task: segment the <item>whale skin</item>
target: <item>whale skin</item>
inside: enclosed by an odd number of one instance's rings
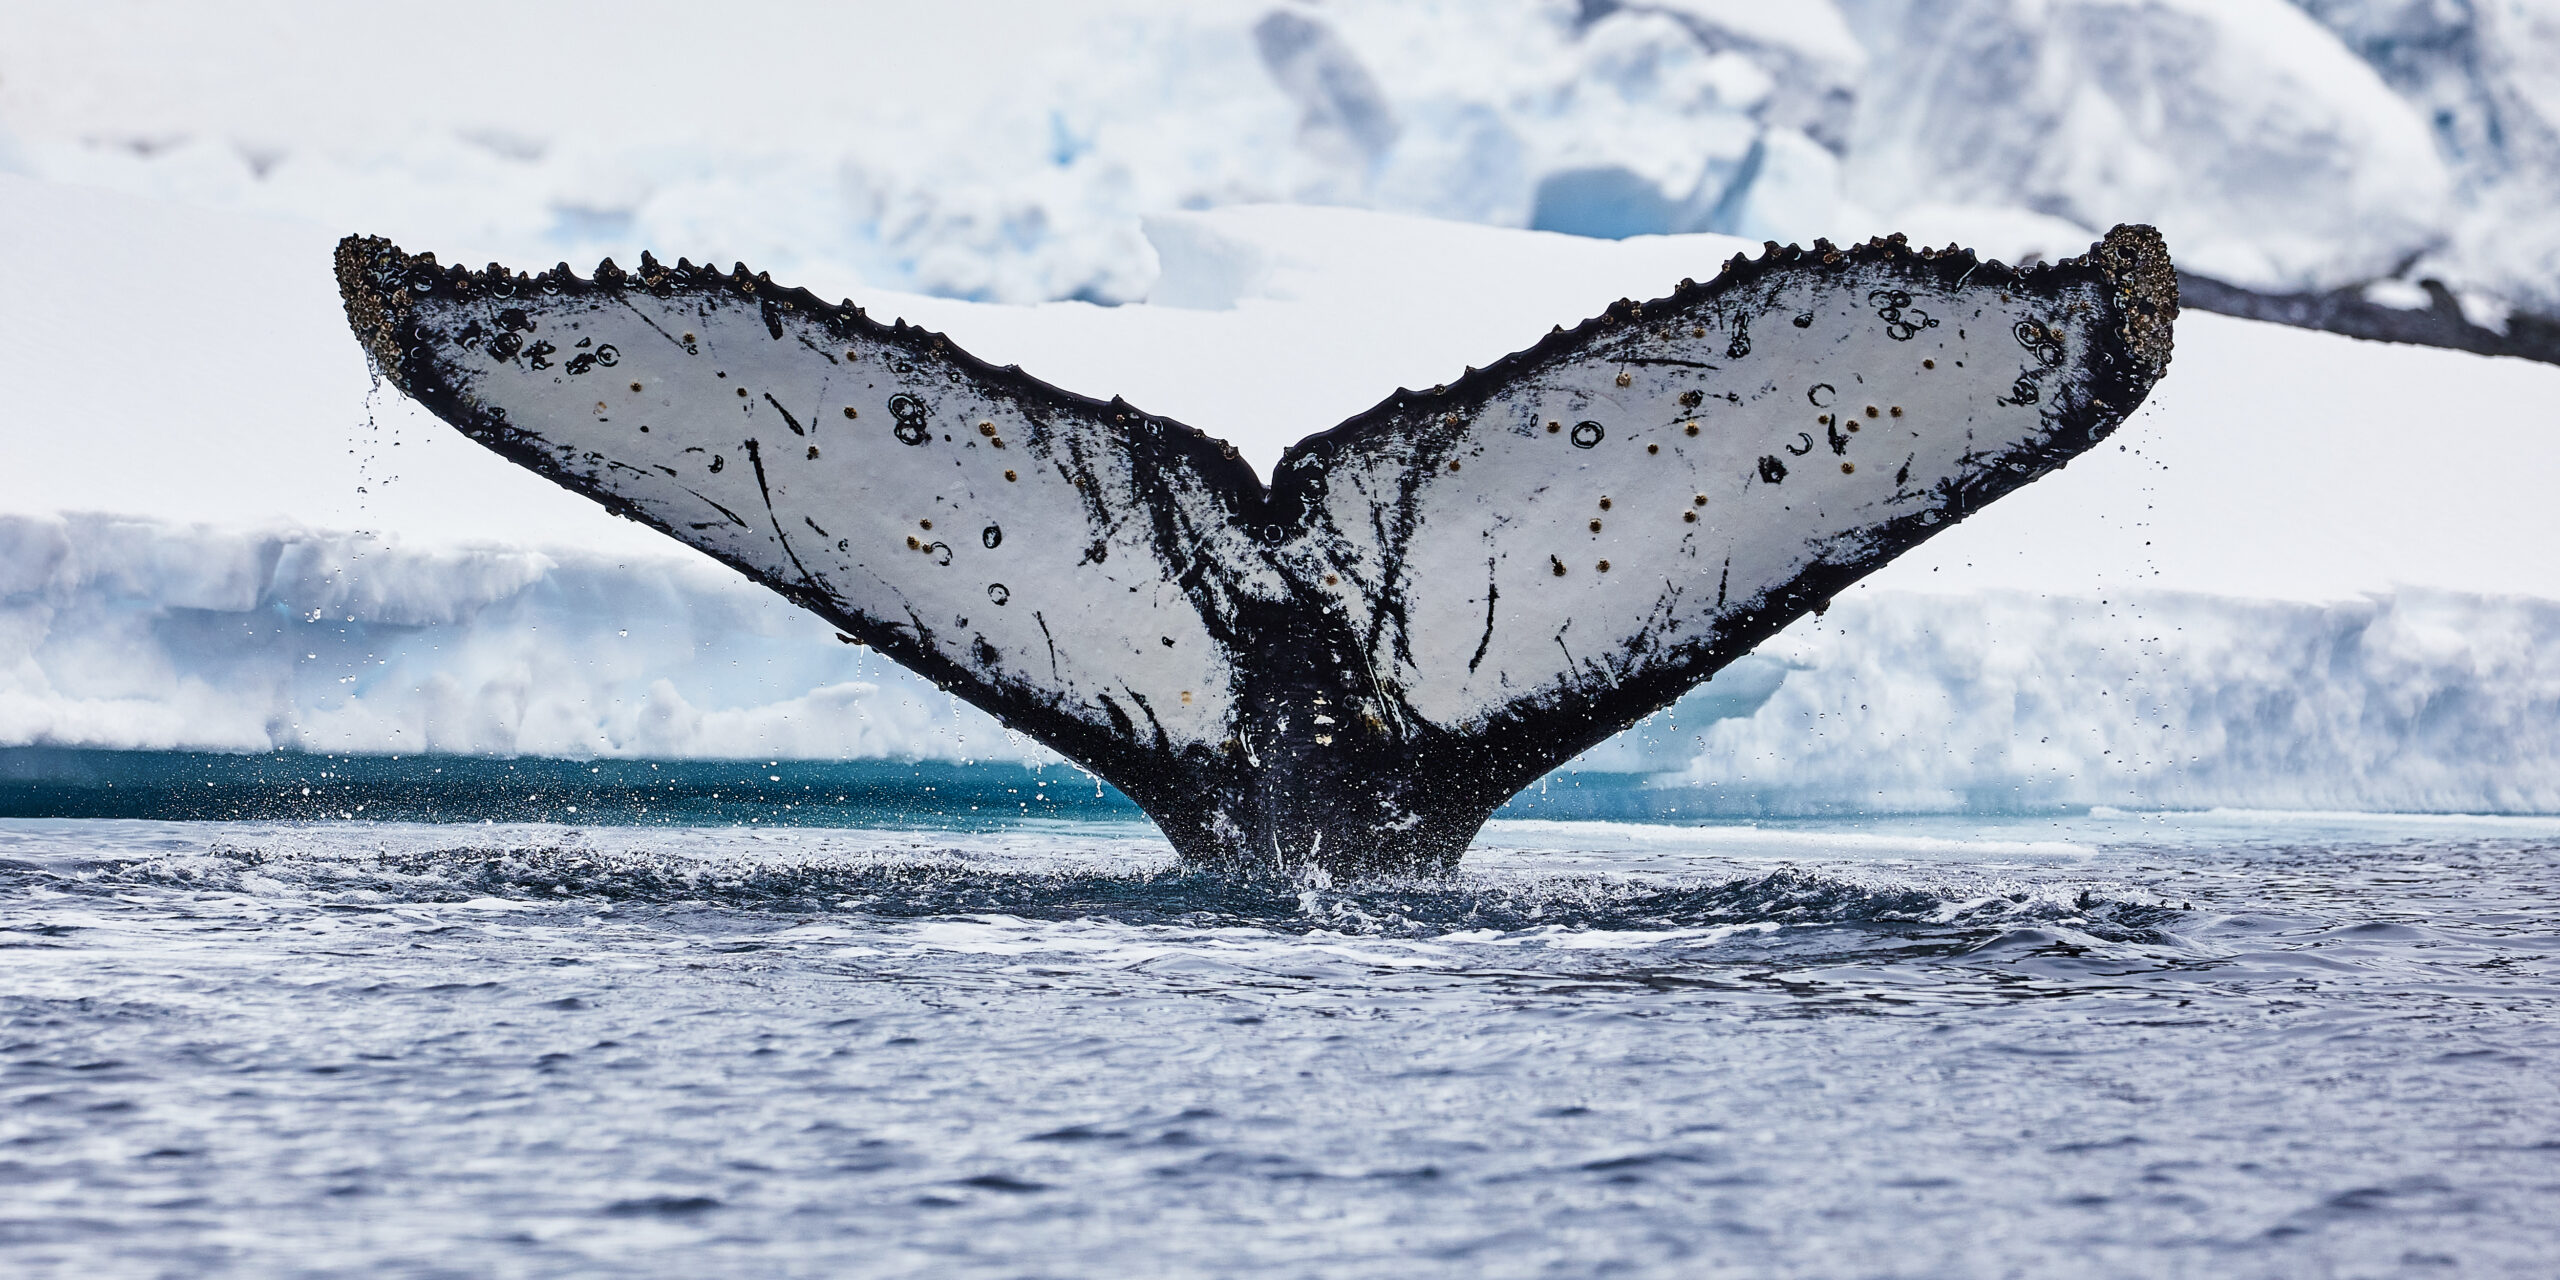
[[[1451,867],[1492,810],[1544,773],[1646,716],[1893,557],[2095,445],[2139,405],[2169,363],[2177,276],[2154,230],[2121,225],[2081,257],[2022,269],[1888,237],[1854,246],[1775,246],[1649,302],[1626,301],[1441,387],[1405,391],[1288,449],[1266,485],[1230,446],[1183,424],[978,361],[942,335],[733,270],[643,259],[636,270],[469,271],[367,236],[340,243],[336,271],[353,331],[389,381],[474,440],[570,489],[715,557],[1120,788],[1153,818],[1187,864],[1244,873],[1432,871]]]

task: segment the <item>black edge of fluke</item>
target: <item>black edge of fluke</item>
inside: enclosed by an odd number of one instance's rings
[[[2085,255],[2018,269],[1958,247],[1912,249],[1900,232],[1844,248],[1819,239],[1811,249],[1768,242],[1757,259],[1737,254],[1707,283],[1684,279],[1670,295],[1640,303],[1625,298],[1569,329],[1559,326],[1530,346],[1468,371],[1450,384],[1425,390],[1400,389],[1374,407],[1288,447],[1274,471],[1276,482],[1304,457],[1322,455],[1388,420],[1397,411],[1472,405],[1486,398],[1521,367],[1572,348],[1606,328],[1666,306],[1683,305],[1746,289],[1775,269],[1808,263],[1837,268],[1879,262],[1926,266],[1947,284],[1962,281],[2039,287],[2055,281],[2095,278],[2112,287],[2123,317],[2120,339],[2131,357],[2109,402],[2129,404],[2167,369],[2181,279],[2156,228],[2120,223]],[[729,273],[682,263],[670,269],[644,253],[641,271],[627,273],[605,258],[590,279],[581,279],[564,263],[535,277],[493,263],[483,270],[439,266],[433,252],[410,255],[385,237],[349,235],[335,249],[336,274],[351,327],[384,375],[405,394],[416,394],[406,361],[412,358],[409,295],[486,296],[521,289],[571,294],[636,286],[663,296],[673,288],[730,289],[788,310],[806,311],[851,335],[900,333],[929,342],[974,374],[1057,403],[1124,418],[1194,440],[1241,471],[1243,495],[1259,499],[1266,488],[1228,443],[1178,420],[1146,413],[1117,396],[1105,401],[1057,387],[1012,366],[989,365],[938,333],[898,320],[884,326],[850,303],[828,303],[803,289],[774,285],[768,273],[749,273],[742,262]]]
[[[469,411],[440,386],[415,322],[417,299],[688,293],[750,301],[777,327],[780,313],[801,313],[847,339],[880,338],[925,345],[972,376],[1021,400],[1100,421],[1151,456],[1183,459],[1235,517],[1303,527],[1327,462],[1363,441],[1395,446],[1414,423],[1481,407],[1515,379],[1582,352],[1654,314],[1743,296],[1779,271],[1844,272],[1862,265],[1889,264],[1916,283],[1950,289],[2016,286],[2039,294],[2096,285],[2108,340],[2093,343],[2082,394],[2045,407],[2046,436],[2014,446],[1940,494],[1936,506],[1877,525],[1859,548],[1822,554],[1797,577],[1716,618],[1711,638],[1655,647],[1600,687],[1564,687],[1487,711],[1479,722],[1434,728],[1381,754],[1321,761],[1197,759],[1140,741],[1133,725],[1118,737],[971,690],[964,672],[873,625],[807,584],[736,567],[860,639],[1106,776],[1149,811],[1187,861],[1233,870],[1288,871],[1283,843],[1333,871],[1448,868],[1494,807],[1550,769],[1662,706],[1882,564],[2097,443],[2134,410],[2168,366],[2180,303],[2178,273],[2152,227],[2119,225],[2081,257],[2018,269],[1955,247],[1914,250],[1900,234],[1852,246],[1767,244],[1757,258],[1735,255],[1710,282],[1683,281],[1665,298],[1618,304],[1439,387],[1404,391],[1287,449],[1267,486],[1225,441],[1114,399],[1097,400],[977,359],[942,336],[900,320],[885,324],[738,266],[727,272],[648,257],[628,272],[607,259],[588,280],[561,266],[540,274],[440,266],[431,254],[409,255],[384,238],[349,236],[336,247],[336,271],[353,331],[388,381],[485,445],[608,506],[683,539],[674,527],[559,473],[536,428]],[[1253,620],[1231,638],[1239,682],[1263,679],[1305,656],[1276,654],[1310,635],[1278,615]],[[1407,828],[1390,837],[1376,815],[1401,804]],[[1282,790],[1324,792],[1309,803],[1271,799]],[[1235,814],[1253,829],[1238,840]]]
[[[441,266],[432,252],[411,255],[385,237],[348,235],[335,247],[335,272],[352,330],[394,387],[414,397],[420,391],[408,362],[426,353],[412,350],[411,297],[465,298],[511,296],[526,290],[541,296],[567,296],[638,289],[664,298],[677,291],[732,292],[783,312],[808,314],[850,338],[897,335],[908,341],[925,343],[972,375],[1038,402],[1112,416],[1130,428],[1163,430],[1192,447],[1192,456],[1215,455],[1252,477],[1228,443],[1187,424],[1137,409],[1118,397],[1103,401],[1055,386],[1012,365],[992,365],[950,341],[945,334],[897,319],[884,325],[850,302],[830,303],[801,288],[775,285],[767,272],[750,273],[742,262],[727,272],[682,261],[670,268],[644,252],[639,270],[624,270],[606,257],[590,278],[579,278],[565,262],[535,276],[492,263],[482,270]]]
[[[1286,477],[1302,457],[1320,457],[1359,438],[1400,411],[1435,412],[1479,404],[1522,368],[1576,348],[1610,328],[1667,307],[1695,304],[1747,289],[1777,269],[1809,264],[1837,270],[1875,262],[1929,269],[1942,283],[2017,284],[2031,289],[2074,280],[2099,280],[2110,286],[2125,318],[2119,337],[2137,357],[2123,372],[2138,379],[2145,392],[2170,363],[2173,325],[2179,311],[2179,279],[2160,233],[2148,224],[2118,224],[2084,255],[2020,269],[1960,247],[1912,249],[1901,232],[1843,248],[1818,238],[1812,248],[1766,242],[1758,259],[1736,253],[1710,281],[1683,280],[1669,295],[1643,302],[1623,299],[1571,328],[1557,326],[1535,343],[1434,389],[1402,390],[1331,429],[1304,438],[1284,452],[1274,478]]]

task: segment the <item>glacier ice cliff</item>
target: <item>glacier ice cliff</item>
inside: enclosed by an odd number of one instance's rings
[[[2560,812],[2560,601],[2415,589],[2323,604],[2135,591],[2105,597],[1860,591],[1788,629],[1673,707],[1577,761],[1577,770],[1644,775],[1694,812],[1761,815],[1906,811],[2007,811],[2092,805]],[[626,562],[509,550],[406,552],[356,538],[288,530],[230,534],[127,518],[0,517],[0,745],[673,758],[861,758],[1046,762],[1056,759],[741,579],[698,562]]]
[[[874,655],[842,643],[821,623],[715,566],[671,556],[653,561],[494,547],[408,550],[363,536],[292,529],[224,530],[113,516],[0,517],[0,743],[145,749],[724,758],[1054,759]]]

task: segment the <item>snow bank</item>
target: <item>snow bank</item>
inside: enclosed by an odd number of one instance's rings
[[[1657,785],[1690,791],[1683,808],[1697,812],[1792,814],[1856,811],[1996,811],[2094,805],[2486,812],[2560,811],[2560,602],[2410,590],[2328,606],[2137,591],[2099,601],[1996,592],[1964,597],[1865,595],[1790,629],[1680,707],[1587,760],[1589,767],[1662,772]],[[1773,666],[1784,675],[1745,715],[1713,703],[1715,684],[1768,687]]]
[[[228,532],[126,519],[0,517],[0,744],[245,751],[738,759],[1056,760],[762,590],[703,564],[628,565],[515,551],[407,551],[344,535]],[[2138,590],[2102,599],[1995,591],[1953,595],[1867,590],[1790,629],[1659,717],[1584,756],[1578,769],[1651,774],[1691,812],[1999,811],[2093,805],[2560,812],[2560,601],[2418,590],[2321,605]]]
[[[707,562],[666,559],[638,564],[502,549],[403,550],[366,537],[295,530],[240,531],[113,517],[0,516],[0,743],[153,749],[743,758],[1056,759],[867,651],[841,643],[821,621]]]

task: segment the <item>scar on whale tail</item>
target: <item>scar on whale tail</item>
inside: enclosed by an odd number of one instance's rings
[[[721,560],[1112,783],[1149,813],[1187,863],[1237,870],[1426,870],[1451,866],[1490,813],[1523,786],[1644,717],[1895,556],[2099,442],[2139,404],[2166,368],[2177,309],[2176,274],[2153,229],[2120,225],[2083,257],[2022,270],[1888,238],[1853,247],[1776,247],[1652,302],[1625,302],[1441,388],[1404,392],[1287,450],[1267,487],[1227,444],[1119,401],[1092,400],[973,358],[942,336],[748,274],[642,258],[638,270],[467,271],[368,237],[338,245],[337,276],[355,333],[393,384],[479,443]]]

